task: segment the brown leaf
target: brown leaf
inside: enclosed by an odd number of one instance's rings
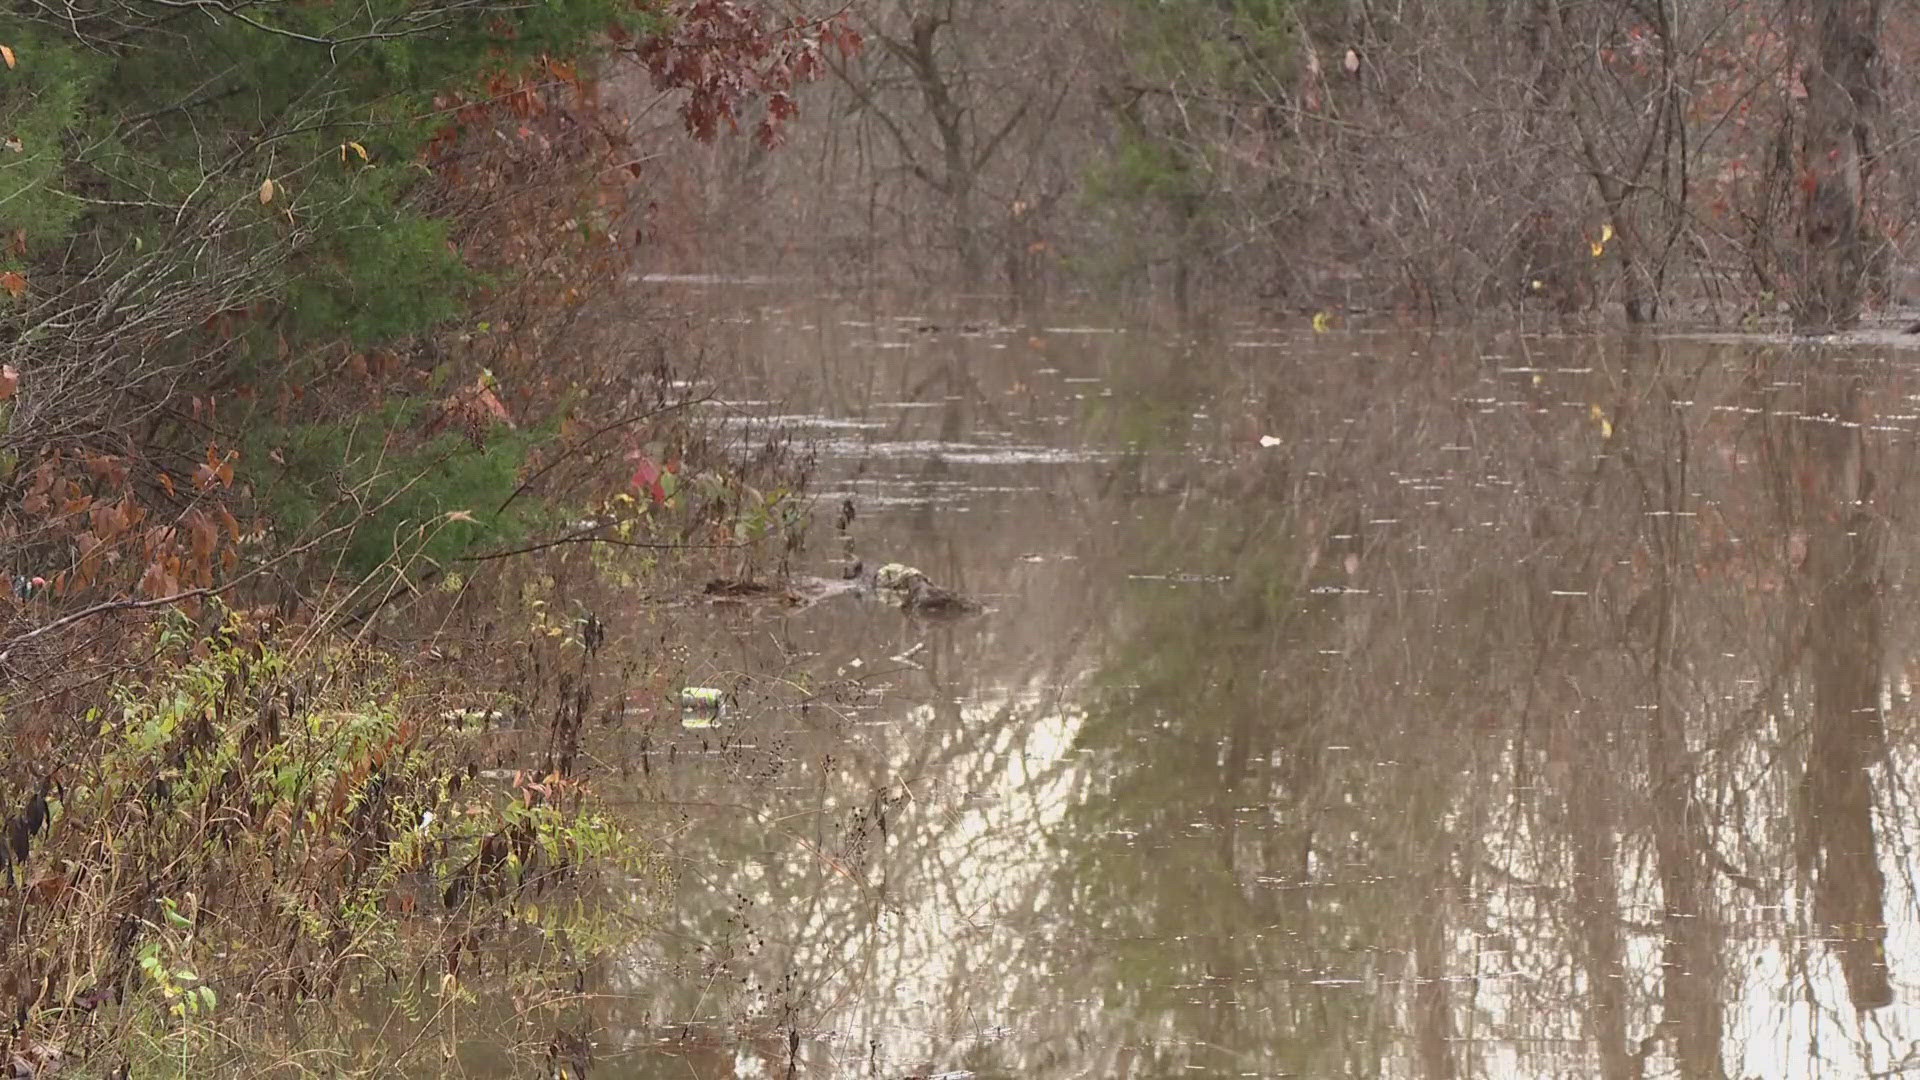
[[[197,509],[188,513],[183,521],[188,530],[192,555],[195,560],[205,560],[211,557],[217,545],[217,533],[214,523],[203,513]]]
[[[477,403],[484,412],[510,427],[514,426],[512,419],[502,403],[490,390],[482,389],[477,396]]]
[[[263,205],[270,203],[275,196],[275,186],[272,178],[266,178],[261,184],[258,194],[258,200]]]
[[[5,65],[9,69],[14,69],[16,66],[16,57],[12,48],[6,45],[0,45],[0,60],[4,60]]]
[[[24,276],[14,271],[7,271],[0,274],[0,288],[4,288],[7,293],[13,297],[17,298],[23,295],[27,291],[28,283]]]
[[[111,539],[124,529],[125,523],[117,507],[98,502],[91,510],[90,519],[93,532],[102,539]]]
[[[0,402],[8,400],[17,392],[19,380],[19,373],[11,364],[0,365]]]

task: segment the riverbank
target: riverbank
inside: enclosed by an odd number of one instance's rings
[[[806,462],[773,430],[744,446],[697,417],[706,358],[676,312],[639,305],[622,289],[649,214],[648,159],[661,146],[720,134],[713,116],[752,106],[803,77],[781,67],[837,46],[832,19],[798,29],[757,13],[722,12],[742,37],[711,35],[711,11],[591,2],[503,12],[399,2],[338,15],[291,7],[223,21],[129,8],[107,26],[22,9],[3,42],[12,164],[0,178],[9,236],[0,260],[0,603],[0,808],[8,889],[0,889],[0,1065],[15,1075],[437,1074],[458,1042],[493,1023],[483,1042],[517,1063],[576,1059],[566,1014],[587,971],[650,919],[667,871],[649,834],[614,820],[581,749],[588,730],[669,700],[670,647],[603,662],[609,602],[775,564],[802,540]],[[674,131],[637,130],[631,119],[657,94],[684,107]]]

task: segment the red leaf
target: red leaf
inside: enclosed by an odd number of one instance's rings
[[[661,481],[662,471],[652,459],[643,455],[638,458],[638,462],[630,482],[634,488],[646,490],[656,504],[664,502],[666,496]]]

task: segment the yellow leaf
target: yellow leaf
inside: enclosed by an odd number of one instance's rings
[[[1610,439],[1613,433],[1613,427],[1601,406],[1593,403],[1590,407],[1590,416],[1598,425],[1603,439]]]
[[[362,162],[369,162],[369,156],[364,146],[356,141],[349,141],[341,145],[340,154],[343,164],[349,162],[349,152],[356,153]]]
[[[1329,315],[1325,311],[1315,313],[1312,319],[1312,327],[1315,333],[1326,333],[1330,329],[1331,323]]]
[[[1602,227],[1600,240],[1602,244],[1610,241],[1614,235],[1614,231],[1613,226],[1609,223],[1603,223]]]
[[[271,178],[266,178],[262,183],[259,189],[258,198],[260,203],[264,205],[271,202],[275,193],[275,186]]]
[[[16,58],[13,50],[8,46],[4,45],[0,45],[0,60],[4,60],[5,65],[9,69],[15,68],[16,64]]]
[[[1604,252],[1604,241],[1594,241],[1590,243],[1590,250],[1593,258],[1600,258]]]

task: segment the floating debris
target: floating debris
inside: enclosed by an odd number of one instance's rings
[[[890,563],[881,567],[874,575],[873,586],[874,595],[883,602],[913,613],[932,616],[951,616],[977,613],[983,609],[979,604],[953,591],[932,584],[924,572],[900,563]]]
[[[686,687],[680,691],[680,702],[683,709],[693,709],[717,711],[723,707],[725,700],[725,692],[717,688],[703,687]]]
[[[727,696],[721,689],[708,687],[686,687],[680,691],[681,727],[689,729],[704,729],[716,727],[725,710]]]

